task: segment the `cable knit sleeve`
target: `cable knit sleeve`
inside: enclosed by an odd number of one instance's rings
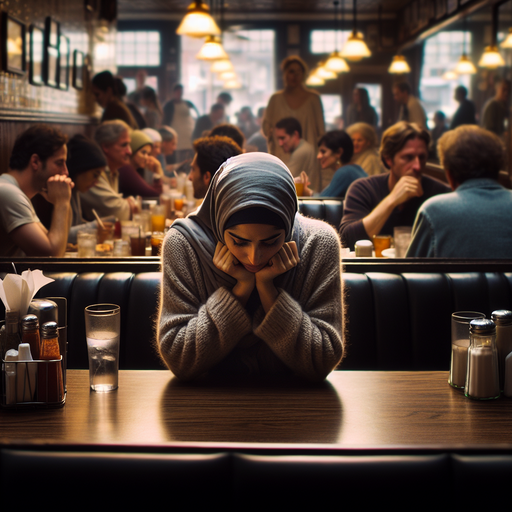
[[[165,240],[163,250],[163,279],[160,299],[158,337],[158,347],[161,357],[172,372],[181,379],[190,379],[200,375],[216,365],[227,356],[243,337],[252,331],[251,320],[245,309],[227,288],[221,287],[208,297],[198,259],[193,249],[183,235],[172,228]]]
[[[301,222],[306,229],[298,267],[292,293],[281,290],[275,303],[263,319],[256,317],[254,333],[270,347],[276,356],[297,374],[310,380],[322,380],[335,368],[342,358],[343,348],[341,337],[342,327],[342,303],[340,247],[339,239],[335,231],[323,222],[301,218]]]

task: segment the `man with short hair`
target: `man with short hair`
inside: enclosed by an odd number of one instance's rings
[[[511,82],[508,80],[501,80],[496,85],[496,93],[494,97],[487,101],[484,107],[482,115],[482,127],[496,134],[500,137],[504,135],[505,129],[505,120],[507,120],[509,116],[509,101],[511,89]]]
[[[468,91],[465,86],[459,85],[454,92],[454,99],[459,103],[459,107],[454,114],[449,128],[452,130],[462,125],[471,124],[476,124],[475,111],[475,104],[467,98]]]
[[[17,137],[11,154],[8,172],[0,176],[0,256],[14,257],[19,256],[63,256],[65,252],[69,229],[71,222],[71,209],[70,202],[73,183],[69,177],[66,165],[67,150],[66,143],[68,138],[59,131],[46,125],[37,124],[31,127]],[[54,206],[49,231],[40,222],[30,201],[38,192]]]
[[[134,197],[123,198],[119,191],[119,177],[118,170],[129,162],[131,151],[130,144],[131,140],[130,136],[131,130],[127,124],[120,120],[111,120],[103,123],[99,126],[95,134],[95,140],[101,148],[107,160],[107,167],[101,174],[96,184],[85,193],[81,194],[82,213],[85,219],[90,221],[94,219],[93,208],[102,217],[113,216],[121,220],[129,220],[133,212],[139,211]]]
[[[194,198],[199,199],[204,198],[208,189],[211,180],[221,165],[228,159],[242,153],[241,148],[230,138],[223,136],[208,137],[200,138],[193,142],[196,153],[192,161],[190,173],[188,179],[192,182],[194,191]]]
[[[241,130],[237,126],[227,123],[223,123],[216,126],[210,131],[209,136],[225,136],[231,138],[244,152],[245,137]]]
[[[304,170],[312,179],[312,187],[316,192],[321,189],[317,173],[317,164],[315,150],[312,145],[302,138],[302,127],[299,121],[291,116],[280,120],[276,123],[274,133],[279,145],[286,154],[290,155],[289,161],[285,162],[294,177],[299,177]]]
[[[413,229],[413,237],[406,256],[415,257],[494,258],[510,259],[512,254],[512,191],[504,188],[498,182],[499,171],[504,168],[505,156],[503,144],[498,136],[477,126],[465,125],[444,134],[438,142],[438,153],[448,181],[453,192],[432,198],[424,202],[419,210]]]
[[[428,132],[417,125],[402,121],[388,128],[383,135],[380,151],[381,160],[391,172],[360,179],[352,183],[347,192],[344,204],[344,213],[340,226],[340,235],[344,246],[353,249],[356,241],[363,239],[372,240],[374,235],[393,235],[394,226],[412,226],[418,210],[422,203],[434,195],[448,192],[449,188],[439,181],[423,175],[427,160],[430,137]]]
[[[203,133],[207,132],[222,121],[225,112],[224,105],[220,103],[216,103],[212,105],[209,114],[199,117],[196,122],[194,130],[192,136],[192,142],[199,138],[203,137]]]
[[[398,118],[398,121],[406,121],[410,123],[415,123],[425,130],[427,127],[427,120],[425,111],[419,100],[411,94],[411,86],[406,82],[399,82],[393,85],[393,95],[395,100],[400,106],[400,110]]]

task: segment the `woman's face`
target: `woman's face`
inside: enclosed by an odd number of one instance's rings
[[[90,188],[96,184],[98,180],[101,173],[105,168],[101,167],[99,168],[91,169],[76,176],[74,180],[75,184],[75,188],[80,192],[84,193],[88,191]]]
[[[341,147],[338,152],[334,152],[323,144],[321,144],[318,151],[317,158],[319,161],[322,169],[324,169],[332,167],[336,167],[339,160],[341,156],[342,151]]]
[[[148,156],[150,155],[152,148],[153,147],[149,144],[144,146],[135,153],[133,154],[132,158],[134,165],[135,163],[136,168],[145,168],[147,163]]]
[[[368,140],[364,138],[361,134],[357,133],[351,135],[352,143],[353,141],[354,151],[354,155],[361,153],[361,152],[370,147],[370,144]]]
[[[302,68],[297,62],[293,62],[288,65],[284,71],[284,82],[286,86],[292,88],[297,87],[303,83],[304,79],[304,73]]]
[[[157,141],[153,143],[152,151],[151,152],[151,156],[155,157],[156,159],[161,153],[161,142],[159,141]]]
[[[282,247],[285,241],[285,230],[266,224],[241,224],[228,228],[224,233],[224,240],[226,245],[235,258],[244,266],[246,270],[252,273],[256,273],[264,268],[270,260]]]
[[[112,96],[112,90],[110,87],[105,90],[107,91],[103,91],[96,86],[92,86],[92,91],[96,101],[102,108],[105,108],[109,101],[111,100]]]

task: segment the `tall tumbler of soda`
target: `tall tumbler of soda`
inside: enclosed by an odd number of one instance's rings
[[[120,306],[113,304],[98,304],[85,307],[85,321],[89,363],[90,386],[93,391],[100,392],[109,392],[118,388],[119,351],[120,333]]]

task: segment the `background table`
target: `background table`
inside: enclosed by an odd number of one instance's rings
[[[108,394],[89,392],[88,371],[70,370],[68,374],[68,392],[66,405],[63,409],[42,410],[0,411],[0,444],[44,443],[159,447],[188,444],[240,445],[254,443],[272,445],[327,445],[334,448],[377,449],[400,447],[454,449],[458,447],[477,447],[512,448],[512,400],[504,398],[483,402],[469,400],[447,384],[448,373],[442,372],[334,372],[321,385],[311,385],[300,381],[208,379],[192,383],[181,383],[167,371],[120,371],[119,390]]]

